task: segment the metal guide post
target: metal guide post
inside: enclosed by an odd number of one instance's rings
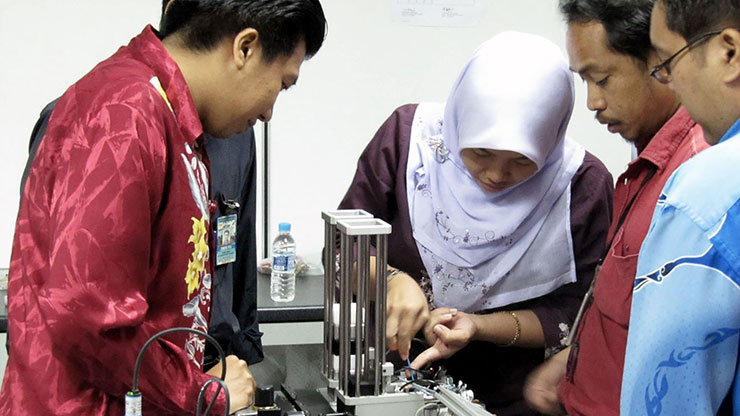
[[[341,295],[340,300],[340,387],[345,394],[349,395],[351,341],[349,332],[353,281],[352,272],[354,261],[355,237],[357,248],[357,290],[354,328],[355,352],[354,397],[360,397],[362,381],[372,381],[373,393],[377,395],[382,392],[382,366],[385,356],[385,269],[387,262],[387,236],[391,230],[391,225],[379,219],[344,219],[337,221],[336,225],[340,235]],[[376,251],[376,277],[375,294],[370,289],[370,242],[373,236],[382,247]],[[372,332],[369,324],[371,302],[375,303]],[[371,358],[370,350],[374,352]]]
[[[386,290],[387,248],[387,235],[378,235],[376,242],[376,267],[375,280],[376,286],[375,290],[376,298],[374,314],[375,330],[375,334],[374,387],[374,394],[377,396],[383,392],[383,376],[382,367],[385,360],[386,338],[386,312],[387,294]]]
[[[347,393],[349,389],[350,361],[350,348],[351,302],[352,256],[353,250],[352,237],[345,234],[341,234],[340,239],[340,293],[339,334],[339,372],[338,377],[339,385],[339,389]]]
[[[355,346],[354,350],[355,358],[355,389],[354,396],[357,397],[361,396],[361,387],[363,375],[366,374],[363,357],[364,352],[363,345],[367,340],[367,323],[364,317],[364,312],[367,308],[366,289],[366,283],[369,279],[369,266],[368,268],[370,254],[368,236],[362,235],[357,237],[358,242],[357,247],[357,274],[355,313]]]
[[[337,220],[341,219],[358,218],[372,218],[372,214],[360,209],[345,209],[341,210],[324,211],[321,215],[325,223],[323,259],[324,273],[324,341],[322,369],[322,374],[329,380],[336,380],[336,368],[334,368],[333,355],[333,343],[334,335],[333,328],[334,324],[333,319],[333,310],[335,302],[336,267],[335,263],[336,259],[337,240],[336,225]]]

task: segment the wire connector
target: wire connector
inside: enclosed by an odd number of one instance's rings
[[[142,403],[142,394],[138,391],[130,391],[126,393],[125,400],[125,416],[143,416]]]

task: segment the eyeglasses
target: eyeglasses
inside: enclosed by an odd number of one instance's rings
[[[687,42],[687,44],[657,66],[653,67],[650,73],[650,75],[662,83],[665,84],[669,83],[672,79],[671,74],[671,62],[684,51],[687,50],[696,45],[700,42],[712,36],[719,35],[722,31],[713,31],[699,35]]]

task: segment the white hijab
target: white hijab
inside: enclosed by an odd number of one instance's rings
[[[445,104],[421,103],[414,116],[407,170],[407,191],[413,234],[432,283],[437,306],[450,306],[469,311],[491,308],[540,296],[566,283],[575,281],[575,271],[570,233],[570,181],[583,161],[585,149],[564,137],[574,102],[573,76],[558,47],[542,37],[516,32],[503,32],[481,45],[459,75]],[[460,151],[467,148],[484,148],[517,152],[536,162],[537,172],[525,181],[500,193],[486,193],[476,183],[460,159]],[[560,265],[531,275],[517,275],[513,273],[543,228],[561,235],[536,255],[544,260],[557,256]]]

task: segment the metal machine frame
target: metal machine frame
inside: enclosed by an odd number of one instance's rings
[[[359,416],[407,416],[416,414],[456,416],[492,416],[479,405],[465,399],[448,386],[441,385],[436,391],[401,391],[400,386],[409,383],[393,383],[393,363],[385,362],[386,350],[386,294],[387,242],[392,226],[362,210],[353,209],[321,212],[325,225],[324,265],[325,289],[324,343],[322,372],[327,381],[327,399],[336,405],[336,410]],[[375,249],[375,284],[371,288],[371,249],[373,241]],[[339,273],[339,296],[338,303],[335,295],[337,278],[336,271],[338,267]],[[336,340],[338,345],[338,366],[334,361],[334,344]],[[439,402],[439,406],[426,408],[427,401]],[[334,310],[338,307],[339,313],[335,323]]]

